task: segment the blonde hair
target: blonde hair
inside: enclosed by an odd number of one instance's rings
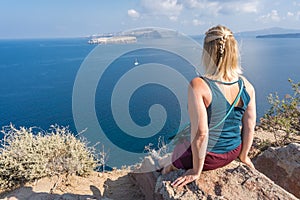
[[[235,39],[231,30],[224,26],[219,25],[209,29],[205,34],[206,35],[204,41],[202,58],[202,62],[205,67],[206,71],[206,76],[219,80],[230,80],[239,76],[242,72],[241,67],[239,63],[239,52],[237,42]]]

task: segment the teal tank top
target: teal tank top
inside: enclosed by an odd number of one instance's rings
[[[212,100],[210,104],[207,108],[208,121],[209,131],[209,137],[207,151],[220,154],[226,153],[238,147],[242,142],[240,126],[242,125],[242,118],[245,111],[250,101],[250,97],[244,86],[243,90],[240,97],[243,103],[242,107],[236,106],[235,107],[224,121],[224,122],[215,128],[211,129],[221,121],[227,113],[231,106],[217,85],[216,82],[223,84],[231,85],[235,84],[239,84],[239,88],[243,80],[240,77],[238,81],[230,83],[221,82],[209,79],[205,77],[201,77],[208,85],[210,87],[212,95]]]

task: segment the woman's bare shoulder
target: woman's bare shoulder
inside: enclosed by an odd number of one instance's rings
[[[207,84],[203,79],[204,78],[198,77],[193,78],[190,82],[190,86],[191,88],[203,91],[206,91],[208,89],[208,85]]]
[[[196,94],[201,96],[209,102],[211,98],[211,92],[208,84],[204,79],[200,77],[195,77],[197,78],[192,79],[190,83],[189,91],[193,90],[192,91]]]
[[[244,82],[247,92],[252,96],[253,93],[254,95],[255,91],[255,90],[253,86],[247,78],[243,76],[241,76],[241,77]]]
[[[210,90],[209,86],[203,78],[199,77],[195,77],[197,78],[192,79],[190,83],[189,90],[189,94],[192,94],[198,97],[199,98],[201,97],[203,100],[206,107],[209,105],[212,99],[211,91]]]

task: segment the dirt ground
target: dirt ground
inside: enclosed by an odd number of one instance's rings
[[[44,199],[69,199],[67,200],[76,199],[103,199],[108,200],[112,199],[137,200],[143,200],[144,197],[138,187],[132,183],[128,174],[130,170],[113,170],[115,171],[102,173],[94,172],[90,175],[86,177],[72,176],[67,178],[64,176],[60,177],[44,178],[39,180],[34,183],[29,183],[24,186],[13,191],[5,194],[0,195],[0,199],[11,200],[22,200],[29,199],[27,200],[37,199],[35,200]]]

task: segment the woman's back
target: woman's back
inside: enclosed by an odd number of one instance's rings
[[[230,151],[234,149],[239,146],[241,142],[240,129],[241,124],[243,115],[247,108],[248,104],[250,101],[250,96],[246,90],[244,85],[244,81],[240,78],[236,81],[232,82],[223,82],[217,81],[204,77],[202,78],[208,86],[210,91],[208,97],[211,101],[207,107],[208,125],[210,130],[209,133],[209,138],[207,150],[211,152],[218,153],[225,153]],[[227,94],[229,94],[230,99],[227,98],[222,90],[222,86],[226,87]]]

